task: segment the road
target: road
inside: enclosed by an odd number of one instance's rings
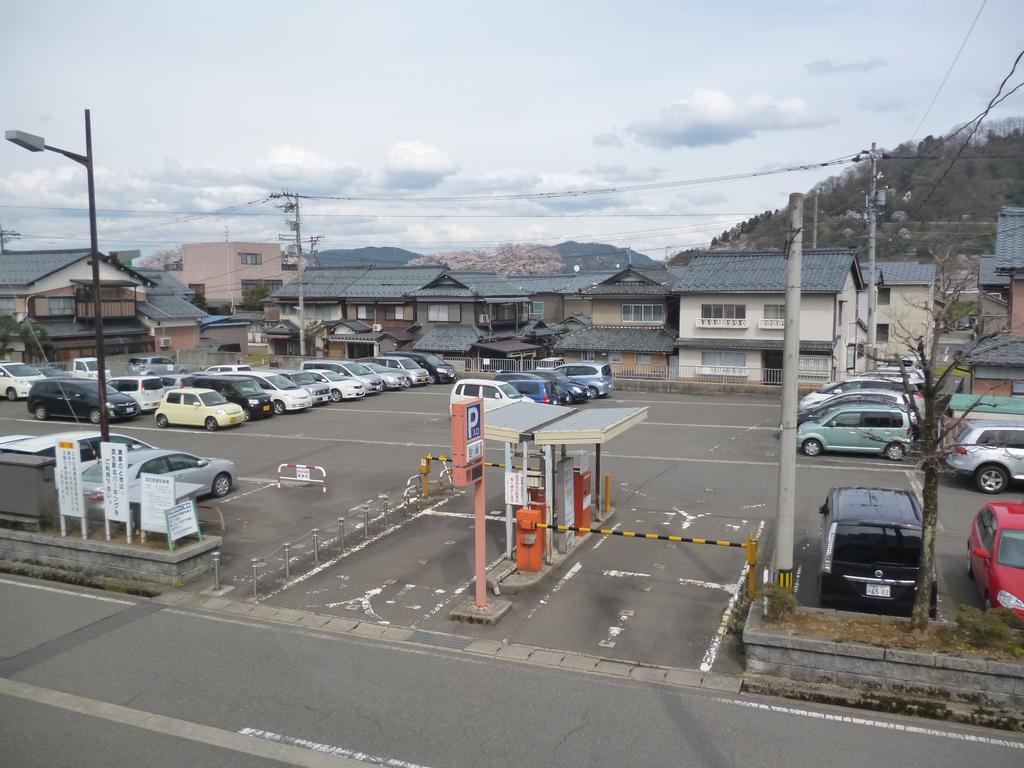
[[[776,766],[817,765],[1019,766],[1024,758],[1024,741],[1019,736],[891,716],[881,716],[677,685],[655,684],[608,675],[575,672],[410,642],[398,643],[171,606],[153,601],[2,577],[0,586],[0,737],[6,766],[188,765],[192,766],[347,765],[382,764],[413,767],[524,766]]]

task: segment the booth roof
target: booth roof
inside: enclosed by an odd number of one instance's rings
[[[608,408],[581,410],[574,408],[541,404],[530,402],[518,402],[493,410],[484,416],[484,438],[513,443],[517,443],[529,440],[539,445],[583,445],[602,444],[647,419],[647,407],[633,408]]]

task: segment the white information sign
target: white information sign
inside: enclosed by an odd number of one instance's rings
[[[60,515],[69,517],[84,518],[84,505],[79,446],[75,441],[58,441],[56,452],[56,479],[58,494],[58,503]]]
[[[310,470],[308,466],[302,465],[296,466],[296,480],[310,480]]]
[[[102,442],[101,447],[101,457],[105,514],[107,520],[127,524],[130,520],[130,507],[127,484],[127,449],[126,445],[119,443]]]
[[[185,536],[200,533],[194,502],[190,499],[171,507],[166,512],[167,539],[172,542]]]
[[[466,459],[467,463],[471,463],[482,458],[483,454],[483,440],[477,440],[473,442],[467,443],[466,450]]]
[[[173,476],[142,473],[140,477],[141,485],[141,529],[148,532],[161,533],[167,533],[167,524],[166,511],[175,506],[176,500],[175,480]]]
[[[505,476],[505,504],[512,505],[518,507],[525,507],[527,504],[527,499],[525,479],[523,474],[512,471],[506,471]]]

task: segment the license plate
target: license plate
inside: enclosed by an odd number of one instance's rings
[[[889,585],[868,583],[866,586],[866,595],[870,597],[878,597],[887,598],[891,597],[891,588]]]
[[[271,410],[271,406],[269,404],[267,405],[263,405],[262,408],[263,411],[269,411]]]

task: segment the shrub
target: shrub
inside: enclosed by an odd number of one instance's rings
[[[758,595],[759,599],[763,600],[766,621],[779,622],[794,612],[797,602],[793,592],[777,584],[767,584]]]

